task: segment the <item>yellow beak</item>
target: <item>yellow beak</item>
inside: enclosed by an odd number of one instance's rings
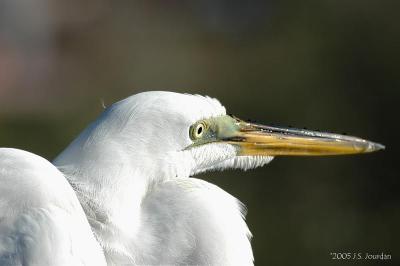
[[[351,154],[366,153],[384,149],[383,145],[352,136],[299,129],[285,128],[268,126],[245,122],[236,118],[236,132],[224,140],[232,144],[238,145],[240,149],[238,155],[248,155],[253,156],[257,155],[268,156],[278,156],[282,155],[299,156],[312,156],[335,155]]]

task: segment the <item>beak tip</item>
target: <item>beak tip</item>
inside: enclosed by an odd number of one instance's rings
[[[368,146],[368,151],[371,152],[382,150],[386,149],[385,148],[385,146],[381,144],[377,143],[370,143],[369,148]]]

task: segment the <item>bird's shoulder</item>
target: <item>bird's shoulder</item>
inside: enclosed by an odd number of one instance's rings
[[[66,205],[62,207],[69,208],[73,203],[74,194],[62,174],[49,162],[45,159],[37,155],[21,150],[9,148],[0,148],[0,197],[2,204],[0,208],[15,209],[24,209],[24,207],[38,206],[42,207],[48,204],[53,204]],[[65,197],[60,197],[61,193]]]
[[[0,148],[0,265],[82,265],[85,261],[100,262],[104,259],[99,246],[93,236],[88,223],[77,199],[72,189],[61,173],[51,163],[39,156],[22,150],[6,148]],[[88,251],[88,255],[81,254],[81,250]]]

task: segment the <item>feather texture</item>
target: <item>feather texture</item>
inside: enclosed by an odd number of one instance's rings
[[[96,236],[103,249],[109,265],[131,264],[142,265],[253,265],[253,258],[250,242],[251,235],[244,220],[243,205],[223,190],[207,182],[189,177],[200,172],[230,168],[248,169],[260,166],[270,161],[272,157],[237,157],[237,147],[224,143],[211,143],[192,148],[186,149],[192,142],[188,133],[191,125],[202,119],[226,115],[225,109],[217,100],[197,95],[181,94],[169,92],[145,92],[130,97],[111,106],[95,121],[55,159],[54,163],[65,175],[75,190]]]
[[[51,163],[36,155],[16,149],[0,148],[0,265],[105,265],[105,259],[101,249],[93,234],[82,209],[74,192],[64,177]]]

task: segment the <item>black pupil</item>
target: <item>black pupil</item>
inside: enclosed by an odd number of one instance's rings
[[[200,135],[202,133],[203,129],[202,125],[201,127],[200,125],[197,130],[197,134]]]

